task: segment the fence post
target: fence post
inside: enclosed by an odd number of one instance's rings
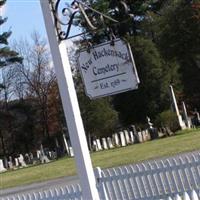
[[[190,200],[190,198],[187,192],[184,192],[183,195],[183,200]]]
[[[94,170],[94,172],[96,179],[97,188],[99,193],[100,199],[105,200],[109,200],[107,194],[105,187],[105,186],[102,181],[102,171],[100,167],[96,167]]]
[[[181,200],[181,196],[180,198],[179,194],[176,194],[174,199],[177,200]]]
[[[191,200],[199,200],[197,193],[193,190],[192,191],[191,196]]]

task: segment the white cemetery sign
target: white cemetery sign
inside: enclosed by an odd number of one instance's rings
[[[94,98],[112,95],[130,90],[136,89],[138,88],[139,80],[137,73],[130,46],[126,43],[120,39],[116,39],[113,46],[110,41],[93,47],[89,49],[80,51],[79,59],[79,65],[85,87],[86,94],[92,99]]]

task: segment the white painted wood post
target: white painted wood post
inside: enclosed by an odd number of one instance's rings
[[[196,194],[195,190],[192,190],[191,196],[191,200],[199,200],[197,193]]]
[[[183,195],[183,200],[190,200],[190,198],[187,192],[184,192]]]
[[[96,182],[89,153],[82,120],[81,117],[79,107],[76,93],[72,76],[71,68],[69,62],[66,50],[66,46],[65,41],[58,42],[54,22],[52,10],[49,0],[40,0],[40,2],[44,19],[47,33],[54,65],[57,77],[58,84],[63,106],[66,120],[67,122],[70,138],[75,155],[75,159],[78,173],[83,194],[83,200],[99,200],[99,196],[98,191],[96,186]]]
[[[180,194],[176,194],[174,199],[177,200],[182,200],[180,196],[178,195]]]

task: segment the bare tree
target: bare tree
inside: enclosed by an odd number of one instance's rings
[[[23,64],[18,64],[15,69],[17,75],[15,79],[16,85],[15,83],[16,92],[17,90],[17,95],[23,97],[33,99],[35,100],[38,107],[40,113],[38,122],[40,123],[42,135],[48,138],[50,137],[49,132],[49,106],[48,108],[49,98],[48,100],[49,93],[56,79],[54,71],[51,64],[51,58],[50,60],[49,50],[45,40],[41,39],[40,35],[36,31],[32,35],[33,44],[31,44],[25,40],[21,40],[19,43],[15,42],[14,46],[17,51],[23,56],[24,60]]]

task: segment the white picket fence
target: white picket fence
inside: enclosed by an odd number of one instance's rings
[[[175,198],[168,197],[167,200],[174,200],[172,199],[177,200],[200,200],[196,192],[194,190],[189,194],[186,192],[185,192],[181,195],[177,194],[173,197]],[[161,200],[163,200],[162,198]]]
[[[190,196],[190,200],[196,200],[198,197],[194,199],[191,195],[194,189],[197,193],[200,189],[200,156],[199,152],[183,155],[164,159],[140,163],[140,164],[124,166],[102,170],[99,168],[95,169],[95,174],[97,181],[97,185],[101,200],[147,200],[166,199],[170,199],[169,196],[174,198],[176,194],[176,200],[179,200],[178,195],[182,194],[186,195],[185,191]],[[74,185],[69,187],[50,189],[46,191],[21,195],[15,195],[11,197],[3,198],[0,200],[42,200],[46,199],[51,200],[77,200],[82,199],[82,193],[79,185]]]
[[[8,197],[2,198],[0,198],[0,200],[82,200],[82,192],[80,187],[77,183],[76,185],[74,185],[63,187],[56,188],[43,191],[28,193],[27,194],[13,195]]]
[[[108,196],[102,196],[102,200],[106,198],[110,200],[123,199],[127,200],[138,199],[152,200],[153,199],[165,198],[172,194],[182,193],[185,191],[190,191],[194,190],[198,191],[200,188],[200,153],[193,153],[190,154],[154,161],[133,165],[124,166],[110,169],[102,170],[99,169],[97,175],[96,175],[99,187],[101,188],[101,194],[105,194]]]

